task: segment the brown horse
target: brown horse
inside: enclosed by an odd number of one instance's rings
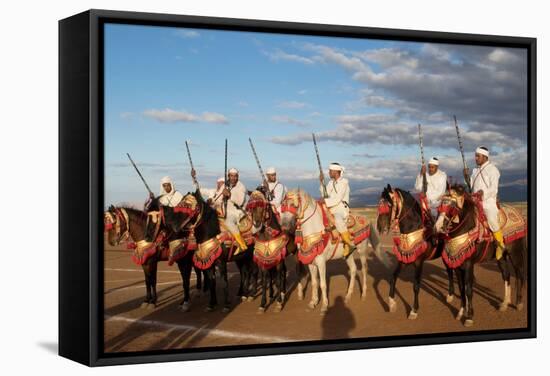
[[[439,210],[439,216],[435,225],[435,230],[439,233],[445,234],[447,238],[444,253],[444,261],[458,271],[458,277],[461,296],[461,307],[457,315],[456,320],[464,319],[464,326],[470,326],[474,325],[473,313],[474,264],[495,260],[496,245],[489,230],[483,226],[483,217],[479,216],[480,212],[472,196],[466,193],[462,185],[454,185],[450,191],[450,194],[443,197]],[[502,258],[497,263],[504,281],[504,298],[498,310],[505,311],[511,303],[510,273],[507,260],[510,259],[516,276],[516,308],[520,311],[523,307],[522,292],[525,279],[527,245],[524,229],[508,238],[505,233],[506,248]]]
[[[395,289],[397,279],[403,266],[413,265],[415,270],[413,289],[414,293],[414,301],[412,309],[408,316],[409,320],[418,318],[419,302],[419,293],[421,284],[423,265],[425,261],[435,259],[441,256],[443,244],[432,232],[432,227],[429,217],[429,209],[423,211],[419,202],[407,191],[392,187],[388,184],[381,194],[378,209],[377,228],[380,233],[388,233],[392,225],[399,228],[400,237],[395,237],[393,251],[398,261],[391,278],[388,304],[390,312],[396,312]],[[454,294],[453,274],[451,269],[447,267],[448,286],[447,303],[453,302]]]
[[[271,301],[276,300],[275,312],[280,312],[284,306],[286,291],[286,276],[287,270],[285,260],[286,256],[290,253],[295,253],[296,247],[292,237],[282,231],[275,209],[271,205],[266,198],[264,187],[260,187],[251,193],[246,209],[250,213],[254,229],[255,244],[254,253],[254,260],[258,266],[261,275],[262,285],[262,296],[260,305],[258,309],[258,313],[265,312],[267,303],[266,294],[269,282],[270,295]],[[299,274],[301,265],[302,273],[306,270],[300,262],[297,266]],[[273,294],[273,281],[274,279],[277,291],[275,298]]]
[[[126,207],[116,207],[112,205],[108,209],[104,214],[104,228],[107,235],[106,239],[111,246],[116,246],[125,241],[131,238],[135,244],[134,254],[132,258],[136,264],[141,266],[144,272],[146,291],[146,296],[141,308],[152,308],[156,307],[157,299],[157,293],[156,289],[157,279],[157,264],[163,258],[162,254],[164,246],[159,240],[152,241],[146,241],[147,212]],[[189,301],[189,284],[191,270],[187,271],[187,265],[192,265],[190,257],[176,261],[182,277],[184,298],[180,306],[184,308],[184,303]],[[202,287],[202,277],[200,271],[195,270],[197,275],[197,281],[196,288],[199,292]]]

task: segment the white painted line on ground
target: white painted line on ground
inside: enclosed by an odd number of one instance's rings
[[[105,291],[105,294],[133,289],[143,289],[145,288],[145,284],[139,284],[141,285],[130,286],[117,288],[115,287]],[[180,284],[183,282],[179,281],[170,281],[172,282],[167,282],[157,283],[157,286],[166,285]]]
[[[103,270],[107,271],[111,271],[130,272],[138,272],[143,273],[143,270],[141,269],[120,268],[106,268]],[[173,273],[180,274],[180,272],[178,271],[171,271],[157,270],[158,273]]]
[[[152,326],[164,330],[171,330],[192,331],[196,332],[192,336],[202,332],[205,336],[213,336],[231,339],[246,340],[263,343],[297,341],[293,339],[279,336],[266,335],[249,333],[243,333],[219,329],[208,328],[204,326],[198,327],[192,325],[180,324],[174,324],[152,320],[147,320],[124,317],[125,316],[117,316],[105,315],[104,317],[105,321],[120,322],[131,324],[138,323],[144,325]]]

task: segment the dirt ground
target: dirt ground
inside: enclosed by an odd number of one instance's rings
[[[236,296],[239,278],[236,267],[231,264],[229,268],[229,278],[232,307],[229,313],[221,313],[221,307],[210,313],[205,312],[208,296],[194,291],[190,312],[184,313],[177,309],[182,297],[182,284],[177,266],[169,266],[164,262],[159,264],[158,287],[159,303],[155,309],[140,308],[145,292],[143,271],[130,260],[131,252],[123,247],[105,247],[104,254],[104,344],[106,352],[117,352],[204,347],[328,339],[355,338],[478,330],[525,328],[527,324],[527,310],[518,311],[513,305],[505,312],[497,311],[504,292],[504,286],[495,261],[476,266],[474,294],[475,325],[468,328],[454,318],[461,303],[457,295],[451,304],[446,303],[447,277],[441,258],[425,264],[420,296],[420,308],[417,320],[409,320],[407,316],[413,301],[413,266],[403,269],[396,288],[397,312],[389,313],[387,303],[390,271],[369,251],[367,298],[363,301],[360,297],[360,283],[357,283],[352,301],[346,305],[343,300],[348,283],[347,266],[343,260],[335,260],[328,263],[329,309],[326,315],[321,315],[319,306],[313,310],[306,308],[312,291],[308,284],[305,300],[299,301],[295,290],[296,276],[294,260],[288,257],[287,301],[281,313],[276,313],[271,305],[264,314],[258,314],[259,296],[253,302],[241,302]],[[383,236],[383,250],[391,253],[391,237]],[[374,209],[354,210],[374,218]],[[526,214],[526,204],[515,204],[522,212]],[[512,296],[515,303],[515,279],[512,278]],[[195,276],[193,272],[191,286],[195,286]],[[524,302],[528,304],[524,288]]]

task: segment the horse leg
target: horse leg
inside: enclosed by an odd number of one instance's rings
[[[474,272],[474,265],[470,260],[466,260],[464,264],[465,278],[464,277],[465,283],[466,302],[465,315],[465,320],[464,325],[468,327],[473,326],[474,322],[473,317],[474,312],[473,305],[473,294]]]
[[[296,258],[296,268],[298,283],[297,288],[298,300],[301,300],[300,301],[304,299],[304,293],[305,285],[307,282],[307,272],[304,265]]]
[[[224,300],[224,306],[222,310],[222,312],[229,312],[230,308],[229,289],[228,279],[227,266],[227,262],[226,258],[223,258],[220,263],[220,275],[222,279],[222,288]]]
[[[498,266],[500,270],[504,283],[504,291],[503,300],[499,307],[499,311],[505,312],[511,303],[511,294],[510,277],[510,273],[507,260],[507,255],[506,255],[497,261]]]
[[[423,266],[424,261],[417,259],[414,264],[415,268],[414,284],[413,288],[414,292],[414,301],[413,308],[409,314],[408,318],[412,320],[416,319],[418,317],[419,303],[419,294],[422,276],[422,272]]]
[[[310,272],[312,289],[311,299],[308,305],[309,309],[314,309],[317,305],[319,302],[318,290],[319,286],[318,273],[318,269],[314,262],[308,265],[308,267]]]
[[[277,297],[276,301],[275,312],[281,312],[283,305],[285,294],[284,289],[285,289],[284,285],[285,273],[286,271],[284,265],[284,259],[278,265],[273,268],[276,277],[277,285]]]
[[[366,249],[365,252],[359,252],[359,255],[361,267],[361,300],[366,300],[367,294],[366,296],[367,290],[367,258]]]
[[[348,266],[349,274],[350,279],[347,292],[345,297],[344,299],[344,303],[347,304],[349,303],[352,297],[354,289],[357,270],[355,259],[353,257],[349,257],[345,260]],[[325,265],[326,267],[326,262]],[[321,282],[322,284],[322,279]]]
[[[183,282],[183,291],[184,293],[183,300],[180,307],[183,312],[188,312],[190,309],[190,282],[191,274],[193,267],[193,263],[191,257],[185,258],[178,263],[178,267],[179,267]]]
[[[514,268],[516,280],[516,309],[521,311],[523,308],[523,288],[525,280],[525,266],[526,256],[524,252],[527,248],[527,246],[525,238],[523,238],[511,244],[510,257],[512,261]]]
[[[453,273],[453,269],[452,269],[447,266],[446,265],[446,270],[448,278],[448,294],[446,298],[447,303],[452,303],[454,299],[454,288]]]
[[[327,288],[326,273],[326,263],[325,259],[320,259],[317,266],[319,273],[320,285],[321,289],[322,299],[321,314],[325,314],[328,310],[328,306],[329,304]],[[353,257],[349,257],[348,260],[354,260]]]
[[[197,267],[193,265],[192,269],[193,268],[194,269],[196,277],[196,284],[195,288],[199,293],[202,289],[203,284],[202,281],[202,270]]]
[[[252,260],[251,267],[251,279],[252,281],[251,286],[252,284],[249,300],[253,300],[257,293],[258,289],[258,280],[259,268],[257,264],[253,261]]]
[[[155,256],[150,258],[151,262],[150,267],[151,272],[150,276],[151,294],[151,300],[149,305],[148,308],[152,308],[156,307],[157,297],[156,285],[157,283],[157,271],[158,261]]]
[[[266,308],[267,300],[267,296],[266,298],[267,293],[268,273],[266,270],[262,269],[260,270],[261,282],[261,301],[260,305],[258,309],[258,313],[264,313]]]
[[[145,299],[141,305],[141,308],[146,308],[151,301],[151,290],[150,273],[151,275],[150,269],[150,265],[147,263],[143,264],[142,263],[142,267],[144,274],[146,289],[146,295]]]
[[[395,296],[395,290],[397,278],[398,278],[402,267],[402,263],[398,262],[390,280],[390,288],[388,301],[389,311],[390,312],[392,313],[396,311],[396,302],[394,298]]]
[[[242,260],[237,260],[239,261],[235,261],[236,266],[237,265],[239,272],[240,279],[239,286],[237,293],[237,297],[241,297],[241,300],[245,302],[246,298],[247,297],[243,296],[243,288],[244,272],[242,262]]]
[[[209,301],[208,305],[206,309],[207,312],[212,312],[215,308],[217,304],[216,289],[216,282],[215,265],[214,263],[211,267],[206,270],[206,274],[207,278],[210,296],[209,297]]]
[[[466,301],[465,284],[464,269],[465,268],[461,267],[457,270],[458,283],[460,294],[461,302],[461,306],[456,316],[456,320],[461,320],[463,316],[465,311]]]

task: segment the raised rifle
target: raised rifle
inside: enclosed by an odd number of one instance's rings
[[[190,150],[189,147],[188,142],[186,139],[185,143],[188,157],[189,161],[192,171],[196,171],[194,168],[193,162],[191,156]],[[193,183],[194,183],[196,189],[198,190],[200,189],[199,184],[194,174],[192,174]]]
[[[267,192],[267,198],[269,201],[273,200],[273,195],[269,188],[266,177],[261,166],[261,165],[251,138],[249,138],[249,143],[251,148],[258,168],[261,176],[262,178],[262,184],[265,185]]]
[[[453,115],[455,130],[456,128],[457,137],[460,151],[463,163],[464,170],[466,170],[468,167],[465,159],[463,145],[457,120],[455,115]],[[471,193],[472,192],[472,188],[470,182],[469,176],[464,176],[465,182],[469,192]]]
[[[313,133],[312,132],[312,137],[316,154],[316,155],[318,166],[320,173],[323,177],[323,179],[321,183],[322,184],[323,192],[323,198],[328,198],[328,195],[324,181],[324,177],[323,170],[321,164],[320,157],[316,140],[315,134]]]
[[[154,195],[147,183],[140,172],[138,168],[134,162],[129,154],[130,153],[126,153],[131,163],[144,184],[149,194],[154,197]]]
[[[423,144],[423,137],[421,125],[419,122],[418,126],[419,140],[421,155],[421,160],[422,166],[425,166],[425,162]],[[427,183],[426,172],[424,171],[422,178],[422,190],[425,195],[427,191]]]

